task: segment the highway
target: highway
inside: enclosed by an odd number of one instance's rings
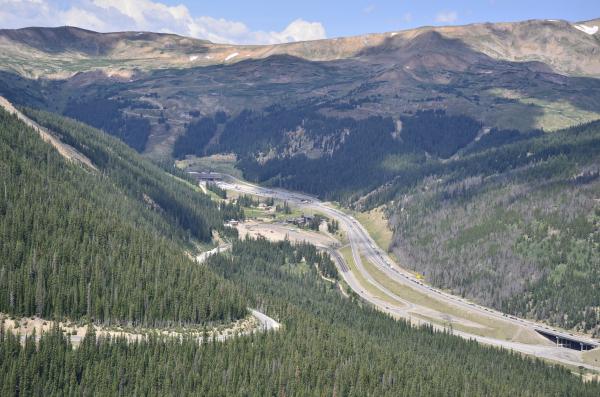
[[[502,347],[569,365],[586,368],[600,372],[600,367],[584,363],[582,356],[583,352],[558,346],[535,331],[542,330],[563,338],[580,341],[591,346],[600,346],[599,342],[584,335],[576,335],[529,320],[519,318],[477,304],[428,285],[417,278],[414,274],[398,265],[384,250],[378,247],[365,228],[352,216],[314,197],[300,193],[254,185],[227,175],[223,175],[223,180],[217,183],[224,189],[285,201],[306,211],[319,212],[338,221],[348,240],[355,268],[355,272],[335,247],[321,247],[328,251],[336,263],[344,280],[359,297],[392,316],[408,319],[415,324],[428,323],[438,329],[451,330],[455,335],[468,339],[474,339],[484,344]]]

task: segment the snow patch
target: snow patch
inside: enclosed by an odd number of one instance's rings
[[[207,55],[206,54],[205,59],[212,59],[212,56],[211,55]]]
[[[390,32],[390,37],[393,37],[397,35],[399,33],[397,32],[392,32],[391,34]]]
[[[572,25],[575,27],[575,28],[589,35],[593,35],[597,33],[599,28],[598,27],[597,25],[591,26],[589,26],[581,24]]]
[[[234,58],[235,57],[239,55],[239,54],[240,53],[236,52],[234,53],[233,53],[229,55],[225,58],[225,61],[227,61]]]
[[[196,55],[191,56],[189,57],[189,61],[193,62],[194,61],[198,59],[198,56]]]

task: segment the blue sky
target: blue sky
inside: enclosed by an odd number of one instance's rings
[[[216,17],[243,21],[253,29],[272,30],[281,30],[292,20],[299,18],[310,21],[317,21],[323,24],[329,36],[343,36],[374,32],[390,31],[428,25],[464,24],[477,22],[516,21],[527,19],[564,19],[572,21],[579,21],[600,17],[600,0],[549,1],[539,0],[470,0],[450,1],[428,0],[390,0],[372,1],[358,0],[336,1],[310,0],[294,1],[260,0],[258,1],[213,1],[187,2],[188,8],[196,14],[205,14]],[[164,3],[177,4],[182,1],[169,0]]]
[[[146,30],[175,33],[207,39],[217,42],[246,43],[272,43],[353,35],[366,33],[391,31],[427,25],[447,25],[480,22],[514,21],[537,18],[542,19],[562,19],[578,21],[600,17],[600,0],[544,1],[522,0],[458,0],[452,1],[430,0],[374,0],[320,1],[316,0],[288,1],[280,0],[234,1],[219,0],[205,1],[177,0],[0,0],[0,28],[15,28],[27,26],[46,26],[73,25],[100,31],[131,30]]]

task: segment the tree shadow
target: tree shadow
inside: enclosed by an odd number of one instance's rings
[[[123,32],[101,33],[70,26],[62,26],[54,28],[45,28],[33,27],[18,29],[0,29],[0,37],[4,37],[17,43],[24,44],[34,49],[50,54],[58,54],[68,52],[76,52],[91,56],[103,56],[108,54],[124,41],[143,41],[154,42],[168,35],[148,32]],[[178,40],[178,48],[182,47],[195,53],[204,53],[208,51],[206,41],[190,39],[175,35],[169,35],[174,40]],[[166,43],[164,48],[168,50],[169,43]]]
[[[233,64],[164,69],[141,72],[131,81],[95,80],[74,84],[76,76],[63,80],[27,79],[10,72],[0,72],[0,92],[16,103],[60,111],[59,97],[67,104],[87,96],[141,98],[149,93],[156,96],[153,101],[162,105],[167,123],[184,112],[202,107],[205,114],[222,108],[233,114],[247,108],[262,109],[279,103],[287,107],[317,106],[324,112],[342,117],[391,116],[395,118],[421,110],[441,108],[455,114],[465,114],[483,121],[486,125],[523,130],[537,129],[540,120],[553,110],[551,105],[563,102],[573,107],[565,111],[596,112],[600,111],[600,79],[585,77],[569,77],[553,72],[549,66],[539,62],[513,62],[494,59],[483,53],[474,50],[461,40],[445,37],[437,31],[426,31],[408,40],[400,35],[386,38],[381,44],[365,48],[353,57],[329,61],[312,61],[289,55],[274,55],[261,59],[247,59]],[[115,43],[115,36],[130,40],[153,40],[157,34],[130,32],[102,36],[94,44],[86,43],[85,38],[94,32],[65,27],[45,30],[27,28],[24,40],[32,46],[55,54],[68,48],[93,54],[106,54]],[[199,40],[191,48],[196,52],[208,51]],[[5,30],[0,35],[16,34],[22,30],[11,31]],[[50,38],[58,44],[47,44]]]
[[[475,116],[479,115],[493,121],[498,119],[488,114],[500,112],[515,115],[514,126],[510,126],[510,119],[503,122],[505,128],[536,129],[539,118],[544,116],[545,108],[540,104],[549,103],[566,102],[576,109],[585,112],[600,113],[600,79],[588,77],[573,77],[555,73],[550,66],[540,62],[518,62],[499,60],[474,50],[460,39],[448,38],[435,31],[425,31],[410,40],[397,36],[385,38],[381,45],[369,47],[359,53],[358,58],[380,70],[395,71],[395,74],[387,73],[400,81],[404,80],[404,86],[411,85],[417,86],[432,99],[443,97],[447,100],[436,105],[435,100],[423,101],[415,107],[454,107],[465,110]],[[520,95],[530,102],[523,102],[520,98],[512,98],[508,95],[499,95],[502,91]],[[377,80],[391,86],[395,84],[394,80],[383,77]],[[386,76],[381,71],[379,76]]]

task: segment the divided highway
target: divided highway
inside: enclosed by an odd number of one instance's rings
[[[286,201],[307,211],[315,211],[337,220],[341,228],[346,234],[351,249],[355,270],[347,262],[335,247],[324,247],[335,261],[345,282],[364,300],[393,316],[406,318],[416,323],[428,323],[439,329],[448,329],[449,323],[453,333],[467,339],[473,339],[485,344],[502,347],[569,365],[586,368],[600,372],[600,367],[584,363],[582,352],[558,346],[539,334],[536,329],[557,337],[577,341],[589,347],[600,346],[599,342],[590,338],[548,327],[542,324],[508,315],[474,303],[425,284],[413,274],[397,264],[379,247],[360,223],[350,215],[309,195],[278,189],[257,186],[223,174],[223,180],[217,182],[222,188],[239,192]],[[506,329],[511,335],[496,336]],[[433,307],[423,302],[434,302]],[[371,272],[366,268],[371,266]]]

